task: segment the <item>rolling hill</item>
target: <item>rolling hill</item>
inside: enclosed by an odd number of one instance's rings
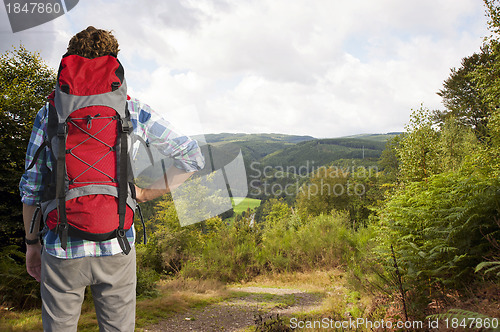
[[[280,134],[244,134],[222,133],[204,135],[204,140],[208,143],[201,146],[202,152],[207,161],[206,166],[202,171],[197,172],[196,176],[203,176],[223,167],[233,161],[241,151],[246,168],[248,185],[252,180],[261,179],[277,170],[294,173],[303,177],[313,170],[325,165],[332,165],[341,167],[360,166],[370,167],[376,164],[385,147],[386,141],[400,133],[376,134],[366,134],[336,138],[320,139],[309,136],[288,135]],[[136,168],[144,170],[138,172],[136,177],[149,178],[158,178],[171,162],[168,158],[151,166],[143,148],[141,148],[136,163]],[[282,175],[281,178],[265,179],[269,183],[276,181],[286,182],[295,180]],[[157,152],[152,149],[155,160],[159,161],[163,157]]]
[[[204,136],[208,144],[220,150],[224,150],[230,153],[241,150],[245,160],[249,162],[258,161],[270,154],[288,147],[292,147],[299,143],[313,140],[316,138],[309,136],[301,136],[278,134],[235,134],[223,133],[221,134],[208,134]]]
[[[241,149],[247,168],[251,164],[255,167],[263,168],[267,166],[276,167],[293,167],[298,168],[302,166],[317,167],[330,164],[339,160],[364,160],[375,164],[385,147],[386,141],[400,133],[376,134],[365,134],[336,138],[320,139],[309,136],[302,136],[278,134],[237,134],[223,133],[205,135],[206,141],[217,154],[219,162],[227,162],[233,159]]]

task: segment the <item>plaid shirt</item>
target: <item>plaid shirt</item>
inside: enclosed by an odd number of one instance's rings
[[[138,100],[129,98],[128,105],[134,129],[133,133],[157,148],[162,154],[173,157],[175,166],[188,172],[201,170],[204,166],[204,160],[197,142],[176,132],[170,123],[164,119],[147,105],[142,103]],[[95,242],[68,236],[67,250],[63,250],[58,236],[53,231],[48,231],[44,239],[45,248],[48,253],[60,258],[72,258],[113,255],[122,252],[116,238],[106,241]],[[55,164],[50,155],[47,147],[40,155],[33,168],[24,172],[19,185],[22,203],[29,205],[34,205],[40,202],[44,188],[42,178],[51,170]],[[36,152],[46,138],[46,133],[48,108],[46,104],[38,113],[35,119],[26,155],[26,168],[31,162]],[[126,234],[132,247],[135,240],[135,234],[133,226]]]

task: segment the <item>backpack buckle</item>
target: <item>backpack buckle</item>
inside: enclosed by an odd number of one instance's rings
[[[63,123],[59,123],[58,125],[57,132],[57,136],[60,137],[65,137],[67,135],[68,131],[68,127],[66,123],[65,122]]]
[[[127,133],[131,133],[133,128],[132,122],[127,118],[128,119],[120,119],[121,129],[122,132]]]

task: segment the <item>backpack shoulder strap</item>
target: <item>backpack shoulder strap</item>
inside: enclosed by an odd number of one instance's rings
[[[26,169],[27,170],[31,170],[29,169],[33,168],[37,161],[40,155],[40,154],[45,148],[48,144],[46,140],[45,139],[41,145],[40,145],[36,151],[30,164],[29,165]]]
[[[127,103],[125,105],[125,117],[121,118],[120,133],[120,149],[118,195],[118,203],[119,225],[118,229],[116,231],[116,236],[121,248],[126,255],[131,251],[130,243],[128,241],[124,228],[126,212],[126,201],[128,194],[128,137],[133,128],[130,119]]]

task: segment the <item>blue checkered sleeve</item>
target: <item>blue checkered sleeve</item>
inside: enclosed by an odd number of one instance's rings
[[[21,201],[25,204],[30,205],[34,205],[40,202],[44,188],[43,178],[52,168],[52,162],[49,157],[48,147],[42,148],[34,165],[31,169],[27,170],[28,166],[31,164],[36,153],[42,145],[45,139],[45,131],[47,124],[47,106],[44,106],[38,113],[35,118],[32,131],[27,149],[25,165],[25,173],[22,175],[19,186],[21,197]]]
[[[155,147],[164,155],[172,158],[176,167],[187,172],[199,171],[204,168],[205,162],[201,150],[196,140],[182,134],[177,131],[170,122],[165,119],[147,105],[142,103],[136,99],[131,99],[129,102],[129,108],[131,115],[131,119],[134,125],[134,132],[144,140],[148,142],[151,146]]]

